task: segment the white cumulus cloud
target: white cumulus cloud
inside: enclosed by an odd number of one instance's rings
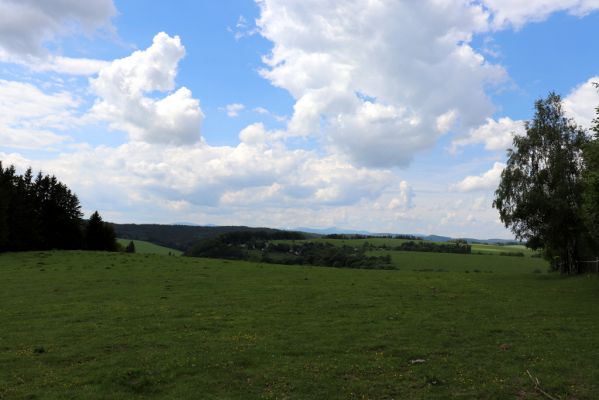
[[[479,190],[487,190],[496,188],[500,180],[503,171],[506,165],[500,162],[495,162],[491,169],[479,176],[468,176],[461,181],[451,186],[451,189],[460,192],[467,192]]]
[[[95,73],[103,65],[102,61],[87,59],[77,59],[51,54],[46,45],[57,40],[61,37],[79,34],[90,34],[99,29],[112,30],[111,21],[112,17],[116,15],[116,9],[112,0],[89,0],[85,1],[75,0],[48,1],[40,0],[0,0],[0,61],[23,64],[37,70],[50,71],[72,74],[88,74]]]
[[[261,74],[276,86],[286,89],[295,99],[294,113],[288,125],[289,133],[295,135],[323,135],[333,151],[341,151],[360,164],[371,166],[406,166],[417,152],[433,146],[439,136],[449,129],[468,129],[482,123],[493,111],[493,106],[484,89],[485,85],[503,80],[506,74],[503,68],[489,63],[469,45],[472,35],[488,28],[488,14],[482,6],[464,1],[378,1],[354,0],[341,3],[331,0],[259,0],[261,13],[258,23],[261,35],[273,42],[272,52],[264,59],[267,66]]]
[[[0,142],[2,146],[16,148],[41,149],[66,141],[66,137],[55,133],[54,130],[62,130],[72,127],[77,124],[77,120],[73,113],[80,103],[67,92],[45,93],[33,84],[12,81],[0,80]]]
[[[544,20],[553,13],[562,11],[578,16],[583,16],[595,10],[599,9],[599,0],[530,0],[526,1],[518,0],[481,0],[489,8],[493,15],[493,19],[492,24],[495,29],[505,28],[509,26],[519,28],[529,22],[536,22]]]
[[[128,57],[116,60],[101,70],[97,78],[89,80],[92,90],[99,98],[92,110],[93,115],[102,120],[109,121],[111,128],[126,131],[132,140],[145,142],[181,145],[195,143],[201,140],[200,129],[204,117],[198,100],[193,98],[190,89],[182,87],[174,91],[178,64],[185,54],[185,50],[178,36],[172,37],[163,32],[154,37],[152,45],[148,49],[136,51]],[[148,92],[169,92],[166,96],[160,99],[147,96]]]
[[[525,131],[524,126],[524,122],[519,120],[513,120],[508,117],[502,117],[497,120],[490,118],[487,119],[485,124],[470,130],[467,135],[456,139],[452,142],[451,151],[455,152],[461,147],[476,144],[484,144],[485,149],[491,151],[504,151],[511,148],[514,136],[522,135]]]
[[[512,146],[513,137],[525,134],[525,126],[524,121],[518,120],[513,120],[507,116],[497,119],[488,118],[485,123],[475,128],[470,129],[467,134],[453,140],[450,149],[451,152],[455,152],[462,147],[477,144],[483,144],[485,149],[489,151],[504,151]],[[573,119],[575,123],[580,125],[586,129],[590,128],[593,120],[596,116],[596,107],[599,106],[599,96],[598,89],[593,83],[599,82],[599,76],[591,78],[574,88],[567,96],[563,98],[563,105],[566,116]]]
[[[222,110],[226,111],[227,115],[232,118],[237,117],[239,116],[239,112],[240,112],[245,109],[245,105],[238,103],[227,104]]]
[[[573,118],[575,122],[587,129],[591,127],[593,119],[597,117],[595,111],[599,104],[599,89],[592,83],[599,83],[599,76],[595,76],[575,88],[564,98],[563,102],[564,110],[569,117]]]

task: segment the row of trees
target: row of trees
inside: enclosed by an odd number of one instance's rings
[[[529,248],[542,250],[547,258],[551,260],[553,268],[564,273],[579,273],[585,271],[581,260],[596,255],[599,250],[599,106],[590,133],[565,116],[560,96],[551,92],[547,98],[538,100],[535,104],[535,116],[525,125],[526,135],[513,137],[513,149],[508,150],[508,160],[495,195],[493,206],[498,209],[502,221],[515,235],[517,239],[526,241]]]
[[[22,175],[17,174],[14,165],[4,168],[0,160],[0,251],[15,251],[61,249],[73,249],[116,250],[116,241],[114,232],[109,225],[104,223],[96,211],[87,223],[83,222],[81,208],[78,198],[67,186],[58,181],[56,177],[42,174],[41,172],[34,176],[30,168]]]
[[[445,243],[439,243],[424,241],[410,241],[402,243],[398,246],[395,247],[395,250],[404,251],[433,252],[448,253],[471,254],[471,246],[464,240],[457,240]]]
[[[185,253],[186,256],[255,261],[269,263],[304,265],[329,266],[343,268],[393,269],[390,256],[367,256],[364,248],[344,246],[336,246],[330,243],[304,242],[305,237],[302,233],[281,231],[274,232],[264,231],[242,231],[222,234],[212,238],[202,240]],[[280,240],[285,240],[293,242],[280,242]]]
[[[393,239],[416,240],[423,240],[422,238],[414,235],[404,234],[391,234],[377,235],[355,234],[330,234],[323,236],[328,239],[351,240],[374,239]]]

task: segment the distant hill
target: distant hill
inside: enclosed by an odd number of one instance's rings
[[[238,231],[259,231],[272,232],[283,231],[278,229],[259,227],[235,226],[200,226],[181,223],[172,225],[150,224],[113,224],[117,237],[125,239],[146,241],[182,251],[190,249],[198,240],[215,237],[221,234]],[[344,230],[333,227],[320,229],[301,227],[291,230],[305,233],[313,237],[321,235],[338,234],[382,235],[393,235],[398,233],[374,233],[362,230]],[[518,244],[515,240],[462,238],[470,243],[487,243]],[[455,239],[447,236],[410,234],[426,240],[436,242],[446,242]]]
[[[142,254],[148,254],[169,255],[178,256],[182,255],[182,251],[162,246],[146,241],[128,239],[124,239],[118,238],[117,241],[124,248],[128,245],[131,240],[134,244],[135,248],[135,253]]]
[[[367,231],[361,230],[355,230],[339,229],[335,227],[325,228],[316,228],[298,227],[291,230],[302,232],[310,233],[319,235],[342,234],[351,234],[368,235],[372,235],[373,233]],[[379,234],[375,234],[373,235],[377,235]]]
[[[147,241],[152,243],[182,251],[186,251],[199,240],[214,237],[224,233],[239,231],[257,231],[276,232],[281,230],[266,228],[261,228],[242,226],[200,226],[178,225],[142,224],[119,224],[113,223],[112,225],[118,238],[133,240]]]
[[[294,229],[294,230],[302,232],[308,232],[322,235],[339,234],[353,234],[379,236],[402,235],[414,236],[422,238],[424,240],[436,242],[445,242],[457,239],[463,239],[470,243],[484,243],[493,244],[497,243],[506,244],[522,244],[514,240],[504,239],[488,239],[466,238],[456,238],[431,234],[430,235],[426,235],[411,233],[407,234],[397,233],[379,232],[375,233],[368,231],[362,230],[340,229],[335,227],[323,228],[313,228],[299,227]]]
[[[453,240],[453,238],[445,236],[433,235],[428,235],[426,236],[419,236],[423,239],[428,241],[439,242],[446,242],[452,240]]]

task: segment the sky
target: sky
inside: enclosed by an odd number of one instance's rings
[[[534,102],[554,90],[563,97],[566,114],[583,127],[589,128],[599,102],[599,95],[591,83],[599,80],[599,0],[347,0],[225,0],[219,1],[63,0],[0,0],[0,162],[22,171],[28,167],[55,175],[78,195],[86,217],[97,209],[105,220],[122,223],[179,223],[263,226],[283,228],[308,227],[485,238],[513,238],[491,205],[513,136],[524,134],[524,121],[533,118]]]

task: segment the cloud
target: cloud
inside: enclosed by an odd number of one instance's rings
[[[101,60],[86,58],[75,58],[59,56],[48,54],[45,57],[41,58],[35,56],[11,55],[0,48],[0,62],[6,62],[24,66],[33,71],[40,72],[54,72],[62,74],[90,76],[100,71],[103,67],[107,66],[109,62]]]
[[[95,73],[101,67],[102,61],[86,59],[74,59],[51,54],[46,45],[62,37],[83,33],[88,35],[99,29],[113,30],[110,20],[116,15],[116,8],[111,0],[91,0],[83,2],[78,0],[63,0],[56,2],[37,0],[26,0],[22,1],[8,0],[0,0],[0,52],[0,61],[22,64],[38,70],[77,74]]]
[[[5,147],[33,149],[42,149],[63,142],[66,138],[53,132],[53,130],[64,130],[79,124],[74,114],[80,103],[67,92],[60,92],[49,94],[42,91],[33,85],[28,83],[0,80],[0,143]]]
[[[227,28],[229,32],[233,33],[236,40],[239,40],[245,37],[254,36],[257,32],[257,28],[252,24],[248,23],[247,19],[242,15],[240,15],[234,28],[229,27]]]
[[[596,116],[595,110],[599,105],[599,95],[598,88],[592,84],[595,83],[599,83],[599,76],[595,76],[573,89],[563,100],[564,109],[567,115],[575,120],[578,124],[582,125],[585,129],[589,129],[592,125],[592,121]]]
[[[185,54],[185,50],[178,36],[172,37],[162,32],[154,37],[152,45],[148,49],[136,51],[128,57],[116,60],[101,70],[97,78],[90,80],[91,89],[99,97],[92,109],[92,115],[101,120],[108,121],[111,128],[127,132],[131,140],[152,143],[187,145],[201,141],[200,129],[204,117],[198,100],[193,98],[190,90],[184,86],[174,91],[178,63]],[[145,95],[154,92],[170,92],[165,97],[158,99]]]
[[[504,117],[497,120],[489,118],[486,121],[486,123],[470,130],[467,135],[452,141],[450,151],[455,153],[459,148],[470,145],[477,144],[484,144],[484,148],[489,151],[504,151],[511,148],[514,135],[523,135],[525,131],[523,121],[513,120],[508,117]]]
[[[381,167],[408,165],[416,152],[432,147],[440,135],[449,129],[466,130],[479,125],[495,110],[485,91],[485,85],[500,82],[507,77],[504,68],[489,63],[469,45],[472,35],[488,28],[488,14],[483,7],[469,2],[427,1],[386,1],[368,2],[357,0],[344,2],[313,0],[307,1],[259,0],[261,12],[258,22],[261,34],[273,43],[273,50],[264,60],[267,66],[261,73],[274,85],[287,90],[295,98],[294,113],[287,128],[291,135],[323,137],[333,151],[340,151],[361,165]]]
[[[406,211],[413,208],[414,206],[413,202],[414,194],[412,187],[411,187],[406,180],[402,180],[399,185],[395,193],[392,193],[392,197],[386,207],[390,210],[395,210]]]
[[[514,120],[508,117],[503,117],[496,120],[489,117],[484,124],[472,129],[464,136],[453,139],[450,150],[453,154],[462,147],[477,144],[484,144],[484,148],[489,151],[504,151],[512,146],[513,137],[516,135],[525,135],[524,121]],[[599,81],[599,77],[593,77],[574,88],[563,100],[563,105],[566,115],[586,129],[590,128],[595,117],[595,110],[599,103],[599,93],[593,83]]]
[[[254,123],[244,128],[239,134],[239,138],[242,143],[257,145],[266,143],[266,142],[275,138],[275,133],[267,131],[262,123]]]
[[[517,29],[530,22],[538,22],[547,19],[552,13],[559,12],[567,12],[576,16],[583,16],[599,9],[599,1],[595,0],[531,0],[527,1],[515,0],[482,0],[482,2],[491,12],[493,16],[492,25],[495,29],[500,29],[512,26]]]
[[[282,122],[286,122],[288,120],[287,116],[274,114],[269,110],[263,107],[257,107],[252,110],[252,111],[258,114],[263,115],[267,115],[271,117],[275,120],[282,123]]]
[[[495,162],[492,168],[480,176],[468,176],[458,183],[451,186],[450,189],[459,192],[468,192],[472,191],[493,189],[496,188],[500,180],[502,171],[503,171],[506,165],[500,162]]]
[[[242,104],[238,103],[232,103],[234,104],[229,104],[224,107],[223,110],[226,111],[227,115],[232,118],[237,117],[238,117],[240,111],[244,110],[245,108],[246,107]]]
[[[117,210],[132,204],[145,204],[147,199],[161,199],[165,208],[171,210],[174,205],[187,204],[191,207],[206,207],[231,214],[237,209],[250,207],[259,210],[263,207],[312,209],[322,207],[346,206],[355,204],[363,199],[376,199],[385,188],[400,187],[399,201],[409,201],[400,194],[407,190],[390,171],[379,171],[355,167],[332,156],[321,157],[310,151],[289,149],[278,143],[271,144],[261,143],[256,144],[242,143],[234,147],[197,144],[185,147],[138,142],[129,142],[116,147],[101,146],[80,148],[72,152],[65,152],[52,159],[28,161],[33,167],[51,171],[71,187],[80,197],[84,204],[96,204],[105,198],[109,208]],[[20,158],[4,154],[7,163],[15,161],[20,165],[26,163]]]

